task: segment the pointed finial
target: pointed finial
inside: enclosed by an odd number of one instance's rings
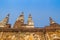
[[[21,12],[21,15],[24,15],[24,12]]]
[[[50,20],[50,24],[54,24],[55,23],[53,19],[50,17],[49,18]]]
[[[9,17],[11,15],[9,14],[5,17]]]
[[[24,12],[20,12],[23,14],[24,14]]]
[[[24,12],[21,12],[20,16],[18,17],[24,16]]]
[[[31,14],[29,14],[29,18],[32,18]]]

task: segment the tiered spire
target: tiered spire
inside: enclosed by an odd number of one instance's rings
[[[50,17],[49,16],[50,22],[50,24],[54,24],[56,22]]]
[[[21,14],[17,19],[14,25],[14,28],[18,28],[22,27],[22,26],[24,23],[24,12],[21,12]]]
[[[28,25],[33,25],[34,27],[34,22],[33,22],[31,14],[29,14],[28,21]]]
[[[21,12],[21,14],[18,18],[17,21],[19,21],[23,23],[24,23],[24,12]]]
[[[8,24],[9,20],[9,15],[10,17],[9,13],[1,22],[4,24]]]
[[[0,23],[0,27],[6,27],[9,21],[9,13]],[[9,24],[9,26],[10,26],[10,25]]]

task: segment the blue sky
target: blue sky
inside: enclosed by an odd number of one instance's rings
[[[9,22],[10,23],[13,25],[18,17],[23,10],[25,17],[25,22],[27,22],[28,16],[30,13],[31,13],[33,20],[35,24],[35,27],[43,27],[47,25],[49,25],[49,17],[52,17],[54,19],[52,20],[56,20],[54,21],[60,24],[60,0],[0,0],[0,20],[1,20],[9,13],[10,13],[10,17]]]

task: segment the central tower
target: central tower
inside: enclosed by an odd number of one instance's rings
[[[21,14],[17,19],[14,25],[14,28],[18,28],[22,27],[22,26],[24,23],[24,13],[22,11]]]

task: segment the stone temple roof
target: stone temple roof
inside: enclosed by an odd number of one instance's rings
[[[23,23],[18,21],[18,23],[15,23],[18,25],[19,23],[19,29],[17,25],[17,28],[13,28],[15,27],[11,28],[11,25],[8,23],[9,17],[10,16],[6,17],[4,22],[0,22],[0,26],[2,25],[3,26],[4,24],[4,27],[0,27],[0,32],[1,31],[9,32],[9,31],[13,32],[17,31],[16,32],[22,31],[23,32],[27,31],[28,33],[28,31],[31,32],[39,32],[37,31],[41,32],[45,31],[49,31],[54,30],[52,31],[56,30],[60,30],[60,24],[56,23],[50,16],[50,25],[48,26],[43,27],[45,28],[35,28],[37,27],[31,28],[27,28],[25,27],[29,25],[28,24],[24,24],[24,20],[23,19]],[[31,26],[30,24],[29,26]],[[22,13],[22,15],[23,15],[23,14]],[[21,19],[22,19],[22,18],[21,17]],[[6,19],[7,19],[7,20],[6,21]],[[5,22],[6,22],[6,23],[5,24]],[[16,25],[15,24],[15,26],[16,26]]]
[[[24,27],[20,28],[0,28],[0,31],[9,32],[20,32],[18,31],[25,32],[40,32],[49,31],[60,30],[60,26],[58,27],[53,28],[55,27],[47,27],[47,26],[43,28],[22,28]]]

